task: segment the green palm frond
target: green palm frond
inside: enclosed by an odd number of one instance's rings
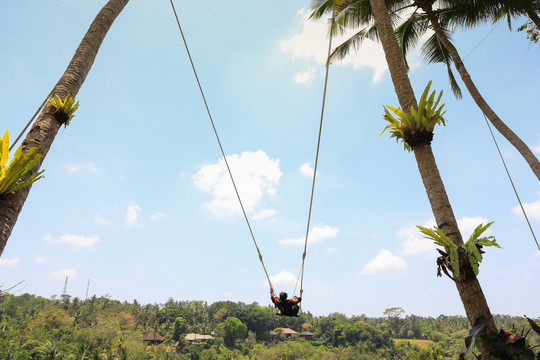
[[[424,60],[428,63],[444,63],[447,68],[449,80],[452,92],[457,99],[462,99],[462,92],[452,71],[451,65],[453,61],[451,55],[448,50],[440,41],[436,34],[434,34],[422,45],[422,53]],[[449,34],[446,35],[450,40]]]
[[[407,69],[409,69],[409,67],[406,59],[408,51],[413,48],[417,45],[419,39],[427,29],[427,23],[424,21],[419,21],[420,15],[415,11],[410,17],[394,30],[398,44],[400,47]]]
[[[402,141],[406,150],[410,151],[416,146],[431,142],[435,126],[439,124],[445,125],[444,115],[446,111],[443,112],[444,104],[439,105],[443,92],[441,91],[437,99],[435,100],[436,91],[434,91],[428,96],[430,88],[432,82],[430,81],[423,92],[418,105],[418,109],[410,108],[410,115],[400,109],[389,106],[385,106],[385,114],[384,119],[390,123],[382,130],[381,135],[387,130],[389,130],[391,138],[396,138],[396,141]],[[391,114],[394,113],[398,118]]]
[[[32,148],[28,152],[24,153],[22,151],[22,146],[19,146],[8,166],[6,166],[8,160],[9,144],[9,133],[7,129],[3,139],[0,137],[0,196],[12,192],[29,185],[43,177],[42,174],[44,170],[41,171],[29,177],[22,181],[18,181],[35,166],[43,155],[38,153],[42,145]]]

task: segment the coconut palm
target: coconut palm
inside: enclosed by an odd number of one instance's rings
[[[467,70],[458,52],[449,39],[449,30],[448,26],[457,24],[460,18],[473,22],[474,17],[461,17],[451,21],[452,16],[468,8],[463,4],[468,4],[471,0],[387,0],[390,7],[390,22],[395,24],[398,18],[397,14],[407,9],[413,8],[412,15],[396,29],[396,36],[398,36],[401,50],[405,56],[407,50],[416,45],[418,40],[423,33],[430,29],[435,32],[434,36],[430,37],[423,49],[426,59],[430,62],[442,62],[447,65],[452,89],[459,98],[460,93],[449,65],[453,63],[476,104],[493,125],[519,152],[528,163],[536,177],[540,180],[540,162],[529,147],[506,125],[484,99]],[[380,40],[379,24],[373,21],[373,10],[368,4],[369,0],[338,0],[336,24],[342,30],[365,26],[334,51],[333,56],[340,58],[346,56],[351,49],[358,47],[365,38]],[[477,0],[488,7],[480,14],[476,11],[478,21],[488,18],[490,14],[496,14],[502,8],[514,13],[527,11],[522,7],[497,5],[498,1],[492,0]],[[317,18],[328,12],[333,0],[314,0],[315,10],[312,15]],[[530,1],[533,12],[538,10],[538,0]],[[503,4],[511,4],[510,0],[499,0]],[[442,6],[437,10],[433,9],[435,4]],[[482,7],[470,6],[475,11]],[[516,0],[516,4],[520,5],[522,0]]]
[[[65,72],[53,89],[52,96],[58,96],[64,100],[69,92],[75,98],[89,72],[100,47],[113,22],[123,9],[129,0],[110,0],[98,14],[81,42]],[[43,155],[35,167],[26,176],[31,176],[39,171],[40,166],[49,150],[62,123],[58,121],[54,115],[56,109],[49,103],[43,110],[30,130],[22,144],[23,152],[40,145]],[[5,246],[29,193],[31,185],[0,198],[0,257],[3,252]]]
[[[540,30],[540,1],[536,0],[477,0],[473,1],[469,0],[451,0],[451,6],[445,7],[441,15],[446,16],[448,20],[462,26],[469,27],[475,26],[479,23],[487,21],[491,21],[496,22],[506,17],[509,24],[512,18],[517,18],[523,16],[528,17]]]
[[[463,245],[463,240],[459,229],[431,148],[432,126],[422,129],[426,134],[422,139],[408,144],[414,153],[420,173],[437,225],[452,241],[457,246]],[[406,114],[411,115],[411,109],[419,111],[415,96],[408,76],[406,67],[392,27],[391,21],[384,0],[369,0],[380,38],[398,99],[402,109]],[[470,323],[474,324],[478,318],[484,317],[488,320],[487,329],[493,332],[497,331],[492,315],[478,280],[473,274],[463,272],[455,279],[455,283]],[[490,356],[490,351],[486,339],[482,337],[482,349],[484,354]],[[438,117],[441,112],[435,112]]]

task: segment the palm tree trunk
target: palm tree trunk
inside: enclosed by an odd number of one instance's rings
[[[431,23],[434,30],[442,44],[447,48],[451,55],[457,70],[466,86],[473,99],[484,114],[497,130],[514,146],[527,162],[536,176],[540,181],[540,162],[528,146],[504,123],[487,103],[478,90],[462,61],[457,50],[449,40],[440,26],[438,20],[431,7],[427,6],[422,8],[426,13]]]
[[[540,18],[537,13],[533,10],[527,10],[527,13],[529,17],[534,23],[539,30],[540,30]]]
[[[62,99],[69,93],[75,98],[90,70],[101,45],[113,22],[123,9],[129,0],[110,0],[97,15],[76,51],[64,74],[53,89],[52,96],[59,95]],[[33,147],[43,144],[42,148],[43,156],[38,164],[26,176],[37,173],[61,125],[54,117],[52,107],[47,104],[22,143],[24,153]],[[0,198],[0,257],[2,254],[5,246],[24,204],[30,190],[30,185],[15,192]]]
[[[430,144],[413,147],[416,160],[437,225],[458,246],[464,244],[460,232],[431,148]],[[397,95],[400,99],[400,104],[416,102],[404,64],[390,21],[384,0],[370,0],[374,16],[378,27],[381,40],[392,76]],[[483,316],[488,320],[487,330],[497,332],[496,326],[478,280],[475,276],[461,272],[455,283],[470,323],[473,325],[477,319]],[[488,345],[489,341],[482,336],[482,353],[489,359],[492,355],[492,350]],[[397,84],[398,79],[408,84]],[[409,113],[409,108],[402,107],[403,110]]]

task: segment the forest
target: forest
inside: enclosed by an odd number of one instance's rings
[[[0,352],[2,360],[15,359],[57,360],[154,359],[261,359],[423,359],[427,360],[458,359],[466,351],[465,338],[470,334],[467,317],[441,315],[436,318],[406,315],[404,309],[397,307],[386,309],[382,317],[374,318],[361,315],[351,317],[338,313],[321,316],[304,313],[298,318],[277,317],[272,306],[221,301],[210,304],[203,301],[176,301],[171,298],[164,304],[142,304],[137,301],[123,302],[112,299],[108,296],[94,296],[84,300],[65,294],[48,298],[28,294],[16,295],[3,292],[0,299]],[[540,359],[540,334],[530,330],[540,319],[532,319],[529,323],[525,317],[494,315],[495,321],[501,330],[511,334],[514,355],[508,359]],[[313,335],[309,340],[304,338],[271,337],[271,333],[280,334],[286,329]],[[463,359],[474,359],[478,353],[473,344]],[[189,341],[187,334],[212,335],[206,339]],[[142,340],[149,334],[160,337],[160,342]],[[526,356],[525,348],[538,353],[535,357]]]

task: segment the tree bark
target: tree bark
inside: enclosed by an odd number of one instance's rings
[[[403,60],[402,54],[396,39],[386,6],[384,1],[376,1],[370,0],[373,13],[384,14],[383,18],[375,16],[381,42],[383,45],[385,55],[391,76],[400,106],[405,112],[410,113],[411,106],[417,109],[417,104],[413,89],[410,82],[405,64]]]
[[[540,162],[528,146],[504,123],[487,103],[477,88],[462,61],[457,50],[449,40],[440,26],[438,20],[431,7],[426,6],[422,8],[426,13],[431,23],[434,30],[442,44],[447,48],[451,55],[457,70],[466,86],[473,99],[477,105],[497,130],[514,146],[527,162],[535,175],[540,181]]]
[[[413,147],[416,160],[437,225],[458,247],[464,243],[443,183],[434,158],[430,143]],[[416,101],[409,80],[390,21],[387,8],[383,0],[370,0],[374,16],[378,27],[381,40],[392,76],[395,88],[403,111],[409,113],[409,108],[402,105]],[[461,272],[455,283],[470,323],[472,326],[479,317],[484,316],[488,321],[488,330],[484,334],[490,331],[498,332],[478,279],[473,275]],[[482,352],[488,359],[493,356],[487,339],[481,336]],[[403,81],[407,84],[399,84],[398,81]]]
[[[105,37],[113,22],[123,9],[129,0],[110,0],[98,14],[90,26],[65,72],[53,89],[52,96],[59,95],[62,99],[69,93],[75,98],[89,72]],[[29,176],[38,172],[48,152],[61,125],[53,116],[54,109],[50,105],[46,105],[30,130],[22,144],[22,149],[25,153],[31,148],[43,144],[42,149],[43,156],[38,163],[26,176]],[[31,185],[0,198],[0,257],[2,254],[5,246],[30,191]]]
[[[529,17],[534,23],[536,27],[540,30],[540,18],[538,14],[533,10],[527,10],[527,13]]]

